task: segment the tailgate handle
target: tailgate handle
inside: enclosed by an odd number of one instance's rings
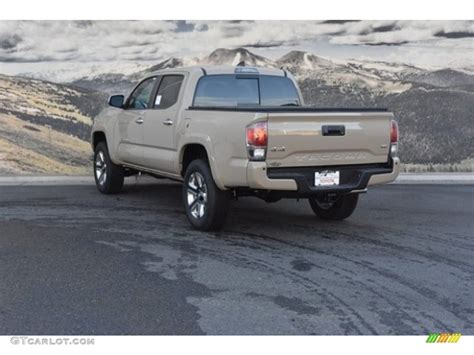
[[[322,128],[322,132],[323,136],[344,136],[345,134],[345,126],[343,125],[323,125]]]

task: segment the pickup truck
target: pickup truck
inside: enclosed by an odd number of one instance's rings
[[[230,200],[243,196],[254,196],[269,202],[275,202],[282,198],[307,198],[314,213],[323,220],[342,220],[350,216],[356,207],[359,193],[366,192],[368,186],[394,181],[399,173],[400,161],[397,156],[398,144],[398,127],[392,113],[380,108],[319,108],[305,106],[301,93],[292,75],[285,70],[239,66],[210,66],[167,69],[152,73],[139,82],[128,96],[114,95],[109,98],[109,106],[94,120],[91,141],[94,154],[93,170],[97,189],[104,194],[118,193],[122,188],[125,176],[141,173],[146,173],[156,177],[182,181],[182,199],[188,220],[198,230],[214,230],[222,227],[228,213]]]

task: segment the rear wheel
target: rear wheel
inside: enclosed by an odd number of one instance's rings
[[[124,181],[124,171],[122,167],[114,164],[110,159],[107,147],[105,142],[99,142],[96,147],[94,157],[94,174],[96,185],[99,191],[105,194],[113,194],[121,191]]]
[[[317,216],[322,219],[327,220],[342,220],[349,217],[353,212],[357,206],[358,198],[358,193],[353,193],[340,196],[333,201],[329,200],[327,196],[323,198],[319,197],[313,197],[309,198],[309,202],[312,209]]]
[[[228,191],[219,190],[214,181],[208,163],[200,159],[191,162],[187,168],[185,173],[182,193],[185,208],[188,219],[192,226],[200,230],[216,230],[221,228],[225,222],[227,214],[229,208],[230,198]]]

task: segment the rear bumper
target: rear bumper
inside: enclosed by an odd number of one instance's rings
[[[355,190],[364,190],[367,186],[387,183],[395,180],[399,173],[400,167],[400,162],[398,158],[394,158],[389,164],[354,165],[340,166],[314,167],[272,168],[267,168],[265,162],[249,162],[247,169],[247,179],[250,188],[255,189],[285,191],[290,191],[297,192],[300,196],[331,192],[340,193],[346,193]],[[324,170],[340,170],[340,185],[335,187],[314,187],[314,172]]]
[[[369,186],[384,184],[389,183],[395,181],[398,176],[400,172],[400,159],[397,157],[392,159],[392,171],[389,173],[372,175],[369,180],[368,185]]]

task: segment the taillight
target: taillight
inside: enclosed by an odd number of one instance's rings
[[[398,125],[396,121],[395,120],[391,120],[390,137],[391,141],[390,150],[390,155],[393,157],[397,156],[398,152],[398,144],[399,134]]]
[[[397,122],[394,120],[392,120],[391,123],[391,143],[398,143],[398,139],[399,135],[398,126]]]
[[[247,144],[251,146],[260,147],[266,147],[268,138],[267,131],[267,122],[257,122],[247,127]]]
[[[266,155],[266,151],[268,140],[268,135],[267,122],[257,122],[246,127],[246,140],[248,153],[250,160],[264,160]]]

